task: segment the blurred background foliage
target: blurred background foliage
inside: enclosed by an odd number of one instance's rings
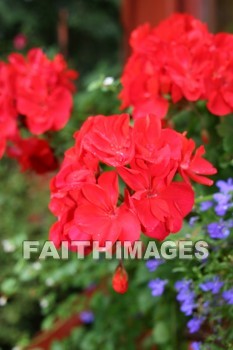
[[[98,65],[106,73],[106,67],[112,70],[119,66],[121,52],[120,48],[122,35],[122,31],[119,19],[119,8],[120,0],[56,0],[1,0],[0,5],[0,37],[1,45],[0,52],[1,56],[5,56],[14,50],[14,38],[19,34],[24,34],[28,40],[25,49],[32,47],[41,47],[46,51],[54,52],[58,50],[62,47],[74,68],[79,69],[81,82],[85,77],[85,75],[97,69]]]

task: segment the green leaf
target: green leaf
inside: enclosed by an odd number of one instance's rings
[[[221,122],[217,127],[218,132],[219,134],[223,139],[223,144],[224,150],[228,153],[233,154],[233,144],[232,140],[233,130],[233,115],[231,115],[226,117],[221,118]]]
[[[14,294],[17,290],[17,282],[14,278],[10,278],[5,280],[4,280],[1,287],[2,292],[6,294],[6,295],[10,295]]]
[[[167,324],[164,322],[157,322],[153,330],[153,335],[154,339],[157,344],[164,344],[168,342],[170,337],[169,334],[169,330]]]

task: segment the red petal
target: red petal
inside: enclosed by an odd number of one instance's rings
[[[173,182],[161,195],[162,198],[168,201],[173,203],[183,217],[185,216],[191,211],[194,204],[194,192],[192,188],[192,187],[187,184],[180,182]]]
[[[144,232],[147,236],[161,241],[165,239],[169,234],[170,233],[166,228],[164,224],[158,221],[156,226],[152,229],[151,230],[147,229]]]
[[[214,181],[206,177],[199,175],[196,174],[191,171],[187,171],[188,176],[193,180],[198,183],[209,186],[212,186]]]
[[[124,205],[120,207],[119,212],[118,222],[121,228],[121,232],[120,235],[118,239],[123,242],[127,241],[129,242],[133,242],[139,240],[141,231],[141,226],[139,220],[136,215],[132,212]]]
[[[156,218],[160,221],[164,222],[166,217],[169,215],[169,208],[167,204],[164,200],[157,197],[156,198],[152,198],[150,199],[151,211],[155,218]]]
[[[141,171],[141,173],[137,170],[131,169],[124,167],[119,167],[121,168],[117,168],[117,170],[119,174],[127,185],[135,191],[139,191],[148,188],[149,184],[149,180]]]
[[[54,130],[59,130],[65,126],[69,119],[73,102],[72,97],[72,95],[69,90],[68,90],[64,88],[60,87],[54,90],[54,91],[49,98],[49,117],[53,119],[53,126]]]
[[[201,156],[205,153],[204,146],[200,146],[197,150],[191,162],[190,170],[198,174],[208,175],[212,175],[217,173],[217,171],[210,162],[205,159],[201,158]]]
[[[174,182],[161,194],[161,197],[166,200],[169,206],[170,211],[170,215],[168,223],[170,232],[176,232],[180,230],[182,225],[182,221],[185,216],[191,211],[194,204],[194,192],[189,185],[184,183]]]
[[[160,119],[164,118],[166,116],[168,109],[169,106],[168,101],[163,98],[159,97],[155,98],[152,97],[151,99],[145,102],[141,103],[136,106],[135,106],[133,114],[134,119],[137,119],[145,116],[149,114],[153,114],[159,118]]]
[[[112,204],[110,198],[108,197],[108,193],[103,190],[100,186],[93,184],[87,184],[82,187],[82,193],[87,200],[91,203],[105,211],[110,210],[108,209],[112,207]]]
[[[134,139],[136,143],[139,143],[139,147],[142,144],[148,145],[147,144],[155,146],[158,141],[159,138],[161,133],[161,120],[157,117],[154,115],[150,114],[145,117],[137,119],[134,124],[133,135]]]
[[[209,99],[207,106],[211,113],[218,116],[224,116],[231,113],[232,112],[232,108],[226,103],[220,92],[215,92]]]
[[[98,180],[98,184],[102,187],[110,198],[111,202],[113,206],[117,204],[119,193],[118,177],[117,173],[114,171],[109,171],[111,172],[106,172],[101,175]]]
[[[115,243],[118,238],[120,233],[120,229],[116,218],[111,219],[111,217],[107,216],[105,212],[101,209],[93,205],[83,205],[78,207],[75,214],[75,221],[77,225],[83,232],[88,234],[92,236],[93,241],[98,241],[101,246],[104,246],[107,241]]]

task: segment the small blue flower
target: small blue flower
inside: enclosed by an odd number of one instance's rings
[[[184,300],[186,301],[181,302],[180,310],[187,316],[191,316],[192,315],[194,310],[196,307],[197,306],[194,300],[194,299],[189,298],[191,299]]]
[[[184,280],[180,280],[175,283],[175,288],[178,292],[179,291],[183,289],[189,289],[191,285],[192,281],[193,280],[189,280],[183,279]]]
[[[220,220],[219,222],[214,222],[210,224],[207,226],[207,230],[209,234],[210,238],[215,239],[224,239],[228,237],[230,233],[230,232],[229,228],[232,226],[229,226],[229,222],[227,221]]]
[[[164,263],[164,260],[158,259],[151,259],[146,262],[146,266],[150,272],[152,272],[156,271],[159,266]]]
[[[232,206],[232,205],[231,201],[232,197],[230,194],[224,193],[217,193],[213,195],[214,200],[218,203],[217,204],[215,207],[215,211],[218,216],[224,216],[227,212]]]
[[[222,293],[222,295],[224,299],[227,303],[227,304],[232,305],[233,305],[233,288],[229,289],[231,290],[227,290]]]
[[[225,193],[233,192],[233,178],[230,178],[226,181],[220,180],[216,182],[216,186],[219,188],[220,192]]]
[[[189,300],[193,300],[195,297],[195,293],[192,291],[188,289],[182,289],[182,291],[181,289],[177,295],[176,299],[181,302],[184,302]]]
[[[193,227],[198,220],[200,218],[198,216],[194,216],[190,218],[189,221],[189,226],[192,227]]]
[[[200,205],[200,211],[204,212],[205,211],[206,211],[212,207],[213,206],[213,202],[211,201],[204,201],[206,202],[202,202]]]
[[[224,284],[222,281],[220,281],[219,277],[215,277],[211,280],[209,280],[205,282],[200,284],[199,286],[202,291],[207,292],[211,292],[213,294],[218,294]]]
[[[192,345],[192,350],[201,350],[201,342],[193,342]]]
[[[161,296],[163,294],[165,287],[165,286],[168,282],[167,280],[163,280],[159,278],[150,281],[148,285],[151,290],[152,297],[153,296]]]
[[[94,314],[90,311],[82,311],[79,315],[80,320],[85,324],[90,324],[94,322]]]
[[[176,298],[180,303],[180,308],[183,313],[188,316],[192,315],[193,312],[196,307],[195,297],[195,293],[194,292],[191,288],[192,282],[191,280],[187,280],[183,279],[184,280],[177,281],[175,284],[175,289],[176,289],[178,293]]]
[[[215,211],[218,216],[224,216],[227,212],[229,209],[233,207],[232,199],[233,191],[233,179],[231,178],[230,178],[226,181],[221,180],[216,182],[216,184],[220,191],[220,192],[217,193],[213,195],[214,201],[216,202]]]
[[[189,321],[187,325],[189,329],[190,334],[191,333],[195,333],[199,330],[205,319],[202,317],[195,317]]]

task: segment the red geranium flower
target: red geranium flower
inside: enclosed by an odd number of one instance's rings
[[[161,170],[162,164],[156,166],[139,168],[138,164],[134,169],[124,168],[118,168],[118,173],[129,187],[136,192],[132,195],[131,199],[136,212],[142,225],[144,233],[149,236],[160,240],[165,238],[170,232],[178,232],[181,228],[183,219],[192,209],[194,202],[194,193],[191,187],[184,183],[173,182],[169,184],[166,184],[162,176],[163,170]]]
[[[31,137],[27,139],[23,139],[18,136],[14,138],[12,145],[8,147],[7,152],[8,156],[17,160],[21,166],[21,171],[32,170],[39,174],[43,174],[52,171],[56,170],[58,167],[58,162],[54,155],[52,150],[49,145],[47,141],[43,139],[39,139],[35,137]]]
[[[17,113],[14,98],[13,73],[10,65],[0,62],[0,157],[2,156],[5,150],[6,142],[9,138],[14,136],[16,133],[16,119]]]
[[[167,113],[170,101],[177,104],[181,99],[194,102],[200,100],[206,100],[208,109],[217,116],[227,115],[233,111],[233,76],[232,72],[233,64],[232,48],[233,40],[232,34],[221,33],[216,35],[209,33],[206,25],[190,15],[184,14],[174,14],[154,28],[147,25],[140,26],[132,32],[130,40],[133,52],[125,66],[121,80],[123,87],[120,96],[122,103],[122,108],[133,106],[133,117],[137,118],[152,112],[159,118],[164,118]]]
[[[92,154],[100,160],[100,161],[113,166],[120,166],[129,163],[133,159],[134,155],[134,147],[132,135],[132,129],[129,123],[129,114],[123,114],[121,115],[113,115],[106,118],[106,117],[100,115],[95,117],[89,118],[87,122],[91,125],[83,137],[81,145],[82,144],[83,148]]]
[[[131,128],[129,116],[124,115],[107,117],[101,116],[88,118],[79,132],[75,133],[75,146],[66,152],[64,161],[59,172],[51,183],[51,198],[50,209],[58,218],[58,223],[53,227],[51,236],[53,240],[60,243],[66,239],[70,242],[76,238],[79,242],[84,237],[91,241],[91,245],[96,240],[103,249],[108,241],[113,245],[117,241],[134,243],[140,237],[140,230],[151,237],[161,240],[172,232],[178,232],[181,228],[184,217],[191,211],[194,201],[194,193],[189,183],[182,182],[174,182],[174,178],[177,173],[182,171],[185,181],[188,182],[188,177],[204,184],[202,175],[212,174],[216,171],[209,163],[201,158],[200,149],[193,155],[195,144],[194,142],[190,152],[189,141],[186,137],[170,129],[162,129],[161,121],[153,115],[148,115],[137,119]],[[118,176],[114,170],[103,172],[102,163],[115,167],[126,186],[119,193]],[[206,179],[205,183],[211,180]],[[184,164],[188,163],[188,167]]]
[[[15,72],[16,98],[18,113],[26,117],[26,123],[30,131],[34,134],[40,134],[50,130],[58,130],[64,127],[70,117],[72,105],[72,98],[73,84],[71,80],[76,79],[77,75],[72,71],[67,70],[66,64],[59,54],[52,62],[48,59],[41,49],[31,49],[25,59],[21,54],[10,54],[9,59],[11,65]]]
[[[135,144],[135,158],[139,158],[152,163],[158,163],[162,160],[167,159],[171,166],[173,165],[172,161],[181,159],[180,158],[182,143],[179,134],[175,131],[171,129],[162,129],[161,121],[154,115],[150,114],[145,117],[140,118],[135,121],[133,131],[133,137]]]

